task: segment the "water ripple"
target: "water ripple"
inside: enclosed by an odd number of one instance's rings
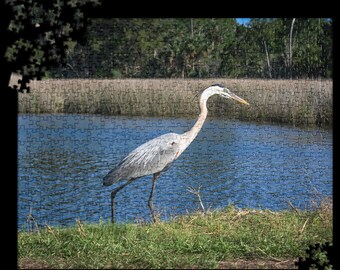
[[[158,180],[153,203],[163,219],[201,209],[197,197],[188,191],[188,187],[199,188],[206,208],[214,209],[223,208],[232,203],[240,207],[259,207],[275,210],[287,208],[285,200],[292,200],[300,205],[308,204],[313,187],[325,195],[332,195],[332,131],[317,129],[303,129],[274,125],[262,125],[209,118],[196,139],[168,171],[164,172]],[[110,219],[110,196],[111,188],[102,187],[102,177],[128,153],[142,143],[156,136],[169,132],[181,133],[189,129],[195,121],[186,119],[146,118],[64,114],[56,115],[46,114],[42,115],[19,115],[18,154],[18,218],[19,228],[23,227],[30,210],[39,224],[62,225],[74,224],[77,218],[91,223]],[[117,195],[116,220],[121,221],[151,220],[147,203],[153,176],[146,176],[129,185]]]

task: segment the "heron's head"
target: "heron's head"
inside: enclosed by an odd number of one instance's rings
[[[220,84],[214,84],[212,85],[206,89],[204,91],[201,96],[207,100],[210,96],[215,95],[219,95],[224,98],[228,99],[230,98],[235,100],[243,104],[249,105],[249,103],[243,99],[239,97],[235,94],[233,93],[227,88]]]

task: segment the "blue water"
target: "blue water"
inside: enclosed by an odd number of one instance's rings
[[[332,195],[332,131],[314,128],[304,129],[280,125],[260,124],[208,118],[199,135],[168,171],[164,172],[158,179],[154,196],[155,208],[163,220],[200,209],[200,204],[196,196],[188,191],[189,187],[196,189],[200,188],[200,196],[206,209],[220,209],[232,204],[238,207],[265,208],[275,210],[288,209],[287,200],[302,208],[309,207],[312,198],[323,196]],[[21,114],[18,120],[18,228],[27,226],[28,214],[32,214],[37,225],[73,225],[76,219],[97,223],[101,220],[107,221],[111,218],[110,205],[110,194],[113,188],[102,186],[102,178],[127,154],[142,143],[159,135],[170,132],[182,133],[190,129],[195,119],[148,118],[105,116],[98,115],[42,114],[37,115]],[[147,176],[137,180],[119,192],[116,198],[116,222],[137,221],[150,221],[150,213],[147,204],[152,182],[152,176]]]

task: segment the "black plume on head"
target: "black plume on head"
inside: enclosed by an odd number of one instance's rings
[[[194,98],[195,100],[198,96],[198,95],[203,93],[203,91],[207,88],[202,89],[198,90],[196,94],[195,93]],[[210,87],[213,86],[218,86],[222,88],[225,88],[224,85],[223,85],[219,83],[212,83],[214,84],[210,85]]]
[[[218,83],[215,83],[210,86],[218,86],[222,88],[224,88],[224,86],[223,85]]]

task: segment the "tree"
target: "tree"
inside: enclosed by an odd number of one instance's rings
[[[73,40],[82,40],[84,36],[83,33],[88,22],[87,15],[89,7],[98,5],[100,0],[71,0],[67,1],[59,0],[52,0],[48,1],[40,0],[5,0],[4,8],[6,16],[2,21],[2,30],[5,34],[6,38],[2,39],[1,52],[4,74],[1,86],[7,87],[10,79],[11,73],[15,72],[23,76],[20,82],[20,87],[19,91],[29,90],[27,84],[29,80],[34,78],[41,79],[46,69],[51,66],[65,64],[65,61],[68,49],[68,43]]]
[[[328,78],[332,76],[332,57],[333,53],[332,34],[332,21],[328,19],[317,18],[307,19],[303,18],[291,19],[257,19],[252,19],[248,25],[253,32],[253,43],[251,47],[255,54],[259,54],[263,56],[258,59],[263,71],[261,77],[278,78],[316,78],[323,77]]]
[[[318,18],[313,19],[301,19],[297,20],[294,26],[294,30],[296,27],[296,34],[295,43],[293,46],[294,53],[293,54],[292,60],[293,76],[301,78],[301,77],[316,78],[330,76],[332,69],[332,43],[330,31],[331,27],[329,20]]]
[[[98,18],[92,21],[87,34],[87,41],[83,44],[76,42],[68,42],[68,47],[65,68],[49,68],[49,75],[56,78],[65,77],[118,78],[116,77],[133,78],[187,77],[192,78],[210,77],[263,78],[297,78],[306,77],[310,78],[323,77],[328,78],[332,76],[332,21],[328,19],[316,18],[309,19],[297,18],[292,25],[292,18],[254,18],[246,25],[240,25],[234,18],[169,18],[165,19],[153,18]]]
[[[262,77],[271,79],[275,76],[273,68],[273,60],[274,58],[273,51],[275,47],[275,30],[273,22],[274,19],[267,19],[269,18],[263,19],[257,18],[251,20],[251,27],[253,30],[253,34],[256,40],[259,45],[259,54],[261,54],[260,61],[264,64],[261,64],[262,68]]]

